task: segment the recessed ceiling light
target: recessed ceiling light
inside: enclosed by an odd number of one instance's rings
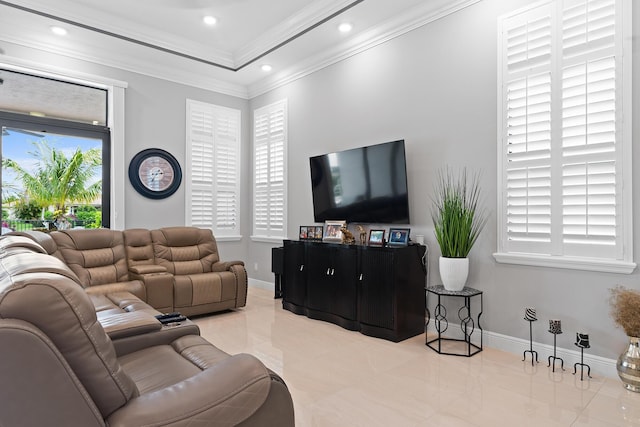
[[[345,23],[340,24],[338,28],[340,32],[346,33],[351,31],[353,27],[352,24],[348,23],[345,22]]]
[[[272,70],[272,66],[268,64],[265,64],[261,66],[262,71],[267,72],[271,71]]]
[[[212,26],[216,24],[217,23],[217,19],[213,16],[208,15],[203,18],[203,22],[208,25]]]
[[[67,34],[67,30],[65,28],[57,26],[51,26],[50,28],[53,33],[60,36],[63,36]]]

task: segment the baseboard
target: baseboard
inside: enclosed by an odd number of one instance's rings
[[[251,278],[248,278],[248,286],[272,291],[273,293],[275,290],[275,286],[273,282],[269,282]]]
[[[493,348],[522,356],[524,351],[530,349],[530,344],[528,340],[521,339],[485,330],[483,332],[483,346]],[[584,363],[591,367],[591,376],[600,375],[611,378],[617,378],[616,360],[592,355],[585,352],[584,357]],[[580,352],[576,350],[556,347],[556,357],[563,358],[565,371],[572,373],[574,364],[580,362]],[[541,365],[547,366],[548,361],[548,357],[553,355],[553,346],[546,344],[534,342],[533,348],[538,354],[538,360]],[[434,322],[430,322],[428,329],[430,333],[436,333]],[[455,330],[460,331],[460,326],[456,324],[449,324],[450,330]],[[531,361],[529,353],[527,354],[527,361]],[[559,367],[559,362],[557,362],[555,367]]]

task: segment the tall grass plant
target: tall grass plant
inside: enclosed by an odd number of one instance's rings
[[[435,193],[433,200],[432,218],[434,226],[436,239],[440,247],[442,256],[449,258],[466,258],[487,221],[487,212],[479,206],[480,199],[479,174],[469,175],[465,167],[459,174],[455,174],[451,169],[447,169],[438,171],[438,180],[434,187]]]

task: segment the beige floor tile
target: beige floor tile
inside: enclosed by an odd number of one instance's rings
[[[425,345],[425,336],[421,335],[396,343],[363,335],[326,322],[310,319],[282,309],[281,300],[274,300],[272,292],[256,288],[249,288],[247,307],[229,312],[195,318],[203,336],[228,353],[252,353],[284,378],[293,396],[297,427],[418,426],[460,427],[491,426],[594,426],[599,427],[640,426],[640,394],[625,390],[618,379],[606,378],[592,371],[593,378],[580,381],[579,375],[573,375],[573,366],[565,366],[566,371],[552,372],[544,359],[532,367],[530,360],[522,362],[522,355],[512,354],[485,347],[484,351],[470,358],[440,355]]]

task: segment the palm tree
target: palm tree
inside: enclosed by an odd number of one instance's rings
[[[83,152],[79,147],[69,158],[61,151],[49,146],[45,140],[33,142],[36,150],[28,153],[37,160],[35,172],[31,172],[25,169],[16,161],[7,158],[2,161],[3,167],[11,170],[16,173],[17,177],[22,183],[25,198],[45,208],[52,205],[59,216],[66,213],[68,203],[89,203],[95,200],[101,194],[102,186],[101,179],[88,186],[89,181],[95,176],[101,165],[101,153],[99,149],[93,148]]]

